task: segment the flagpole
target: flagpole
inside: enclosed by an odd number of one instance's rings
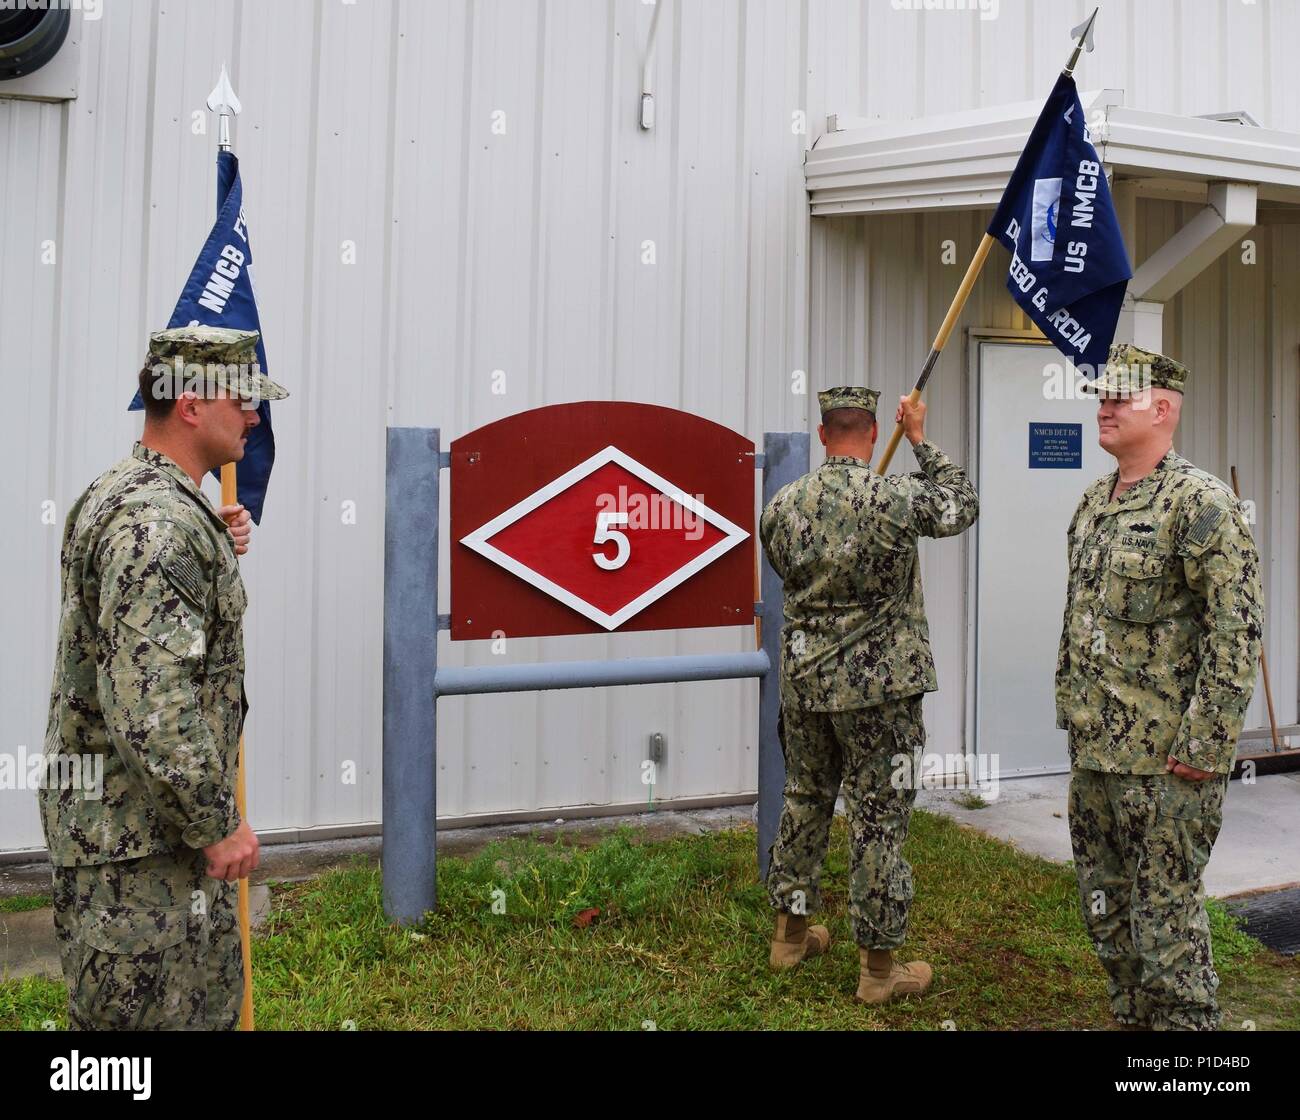
[[[908,398],[913,405],[919,400],[939,356],[966,303],[994,242],[993,236],[986,232],[982,238],[932,345],[919,376]],[[884,475],[903,435],[903,424],[898,422],[881,458],[877,473]]]
[[[939,356],[947,342],[950,334],[961,314],[995,240],[987,231],[982,238],[936,336],[917,380],[908,398],[912,405],[919,401]],[[1079,37],[1062,72],[1071,76],[1086,43],[1088,51],[1092,49],[1092,30],[1099,8],[1095,8],[1085,23],[1073,29],[1071,34]],[[898,422],[882,455],[877,470],[878,475],[884,475],[900,442],[904,430],[903,424]]]
[[[239,1026],[242,1031],[254,1031],[254,1019],[249,880],[244,876],[238,882],[238,915],[243,961],[243,998]],[[218,82],[206,101],[209,110],[218,114],[218,151],[231,152],[230,117],[239,113],[242,107],[232,88],[224,63]],[[222,506],[238,504],[236,463],[230,462],[222,465],[220,475]],[[238,751],[236,786],[236,803],[241,820],[246,820],[246,799],[244,738],[241,730]],[[217,208],[220,214],[222,200],[218,197]]]

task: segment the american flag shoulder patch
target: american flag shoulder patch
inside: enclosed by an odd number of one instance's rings
[[[193,605],[202,608],[206,602],[206,581],[201,567],[189,553],[173,546],[167,549],[160,560],[161,566],[174,587]]]
[[[1187,533],[1188,541],[1198,546],[1204,546],[1211,540],[1225,516],[1226,511],[1219,505],[1210,505],[1200,512],[1190,526]]]

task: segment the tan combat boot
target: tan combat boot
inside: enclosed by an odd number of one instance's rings
[[[826,927],[819,925],[808,926],[806,916],[783,913],[779,913],[776,920],[776,928],[771,945],[770,964],[773,968],[782,969],[793,968],[804,960],[825,953],[830,943],[829,933]]]
[[[860,979],[855,999],[868,1004],[882,1004],[898,996],[920,994],[927,990],[932,980],[932,969],[926,962],[918,961],[903,964],[893,961],[891,950],[876,950],[860,948]]]

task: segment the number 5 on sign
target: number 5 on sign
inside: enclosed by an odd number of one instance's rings
[[[615,570],[625,565],[630,555],[630,543],[626,535],[610,526],[615,525],[627,525],[630,515],[626,512],[601,511],[597,515],[596,529],[593,543],[598,546],[615,540],[617,546],[617,554],[612,558],[603,553],[597,552],[592,557],[595,563],[604,570]]]
[[[587,401],[532,409],[493,422],[452,442],[451,496],[453,639],[534,636],[727,625],[753,619],[755,448],[751,440],[700,417],[657,406],[608,401]],[[650,516],[638,518],[638,502]]]

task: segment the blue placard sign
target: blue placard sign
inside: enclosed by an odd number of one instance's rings
[[[1029,446],[1028,465],[1030,469],[1082,469],[1082,424],[1066,424],[1030,421],[1029,426]]]

